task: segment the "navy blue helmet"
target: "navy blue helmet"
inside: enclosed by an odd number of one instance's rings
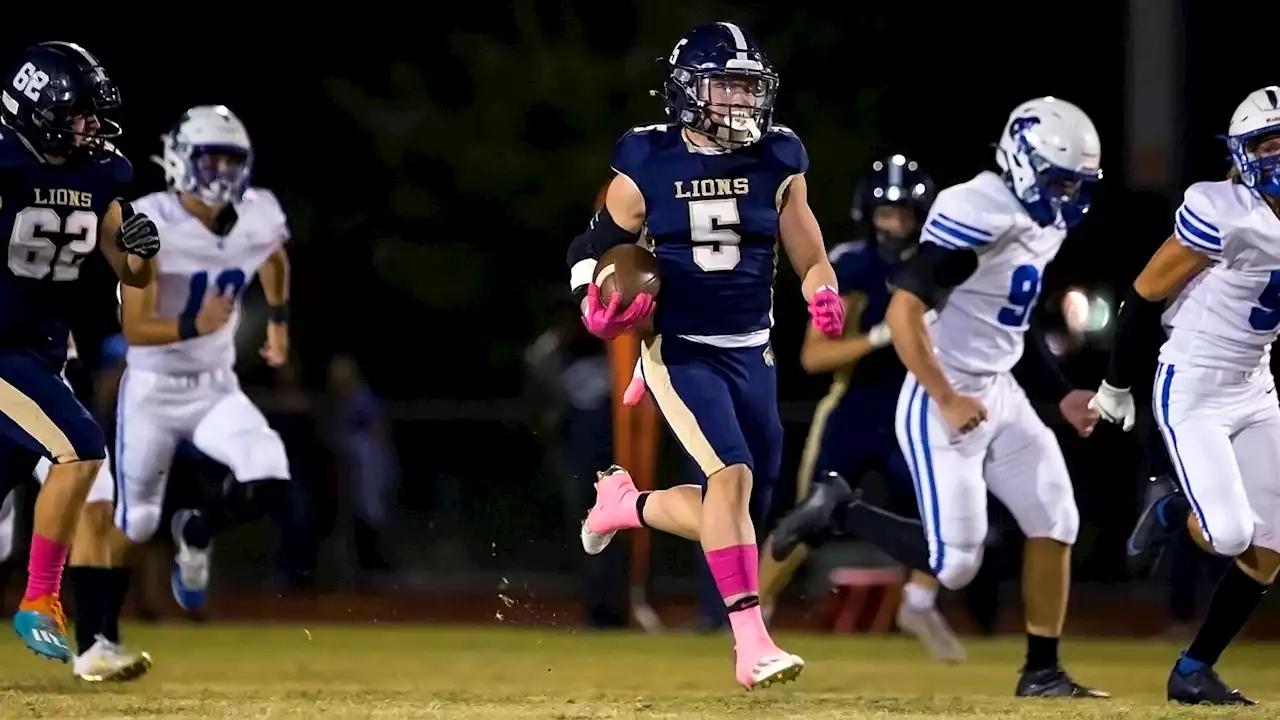
[[[677,43],[667,60],[668,73],[663,93],[668,115],[688,129],[704,135],[729,148],[741,147],[757,141],[769,129],[779,81],[778,76],[757,43],[742,28],[732,23],[720,22],[695,28]]]
[[[936,187],[932,178],[914,161],[900,154],[895,154],[874,162],[870,171],[863,175],[857,183],[850,213],[852,218],[866,236],[876,240],[887,253],[892,255],[902,251],[918,234],[918,226],[923,223],[936,194]],[[915,211],[917,228],[912,237],[897,237],[878,230],[873,223],[875,209],[883,205],[903,205]]]
[[[0,116],[3,122],[37,150],[49,156],[70,159],[91,158],[103,150],[106,141],[121,135],[121,127],[104,115],[121,107],[120,93],[97,59],[82,47],[73,43],[50,41],[26,48],[3,78],[3,86],[0,90]]]

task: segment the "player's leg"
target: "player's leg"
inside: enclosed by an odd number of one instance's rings
[[[37,357],[21,353],[7,352],[0,355],[0,433],[24,447],[55,462],[36,500],[26,591],[14,620],[15,630],[35,653],[66,662],[73,657],[66,638],[65,618],[61,605],[61,577],[82,506],[105,454],[105,440],[101,429],[53,369]]]
[[[824,454],[830,454],[840,440],[828,440],[831,417],[843,396],[845,388],[833,388],[831,392],[819,402],[809,427],[796,478],[795,502],[798,506],[807,497],[820,469],[836,470],[843,469],[832,465],[829,459],[824,463]],[[774,559],[772,547],[774,539],[772,535],[763,544],[760,571],[760,598],[766,617],[770,615],[777,598],[809,555],[810,545],[801,541],[779,559]],[[848,438],[843,438],[847,442],[853,442]]]
[[[934,658],[947,662],[960,662],[966,658],[965,649],[945,618],[939,611],[936,605],[940,584],[934,576],[927,572],[912,568],[903,590],[903,597],[896,616],[898,626],[921,641]],[[913,482],[904,458],[898,448],[894,447],[886,451],[882,468],[888,491],[887,510],[904,517],[918,517],[919,509],[914,494]]]
[[[1243,627],[1273,582],[1280,567],[1280,469],[1280,408],[1265,386],[1274,387],[1268,377],[1254,387],[1253,411],[1230,441],[1249,505],[1250,517],[1255,519],[1254,534],[1251,545],[1230,564],[1215,589],[1206,614],[1193,640],[1177,661],[1168,681],[1167,692],[1170,699],[1185,703],[1238,705],[1254,703],[1218,676],[1214,667],[1223,652]]]
[[[990,492],[1005,505],[1026,537],[1022,578],[1027,642],[1026,662],[1017,689],[1018,696],[1059,697],[1108,697],[1104,693],[1077,684],[1061,667],[1058,652],[1059,640],[1065,621],[1069,595],[1071,548],[1078,534],[1079,516],[1071,480],[1057,439],[1036,413],[1023,391],[1010,376],[1004,376],[993,389],[1001,406],[1002,421],[996,432],[984,470]]]
[[[198,510],[182,510],[175,514],[172,525],[174,540],[178,547],[172,583],[175,598],[184,609],[195,610],[203,604],[209,576],[209,557],[213,538],[226,531],[269,515],[284,517],[290,501],[290,473],[287,455],[279,434],[272,429],[260,411],[237,386],[215,403],[195,427],[192,442],[201,452],[230,469],[234,482],[224,483],[223,492]]]
[[[75,629],[77,650],[72,672],[78,677],[89,682],[133,680],[145,674],[152,664],[149,654],[130,650],[123,645],[119,625],[119,616],[131,579],[128,562],[131,542],[114,524],[115,488],[109,460],[99,470],[82,511],[71,550],[67,573],[71,583],[76,609]],[[49,469],[48,461],[42,459],[36,470],[37,477],[43,480]]]

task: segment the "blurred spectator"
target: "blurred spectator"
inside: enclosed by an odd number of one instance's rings
[[[352,505],[352,522],[353,542],[363,581],[370,581],[390,571],[392,567],[384,542],[391,503],[398,485],[399,467],[388,424],[379,400],[365,382],[357,362],[349,355],[337,355],[329,364],[329,384],[331,408],[329,435],[334,444]]]
[[[573,531],[567,542],[578,545],[578,526],[589,508],[597,471],[612,464],[611,380],[604,345],[585,330],[577,308],[569,297],[554,300],[552,324],[525,350],[525,398],[534,432],[543,446],[545,463],[560,483],[565,510],[565,527]],[[626,627],[626,544],[615,539],[600,555],[584,557],[582,594],[589,626],[599,628]]]

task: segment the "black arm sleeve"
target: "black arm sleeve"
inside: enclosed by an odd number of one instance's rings
[[[1043,333],[1034,323],[1027,331],[1024,337],[1024,350],[1022,356],[1012,369],[1012,373],[1020,385],[1035,399],[1051,402],[1056,405],[1064,397],[1075,388],[1062,371],[1057,359],[1050,350]]]
[[[977,268],[977,254],[971,250],[950,250],[934,243],[921,243],[914,255],[900,266],[893,279],[894,285],[915,295],[932,308],[939,306],[949,290],[964,282]]]
[[[1118,312],[1116,335],[1110,357],[1106,382],[1113,387],[1127,389],[1132,387],[1134,379],[1154,364],[1164,337],[1163,329],[1160,319],[1165,307],[1163,301],[1146,300],[1131,286]]]
[[[596,214],[585,231],[573,239],[567,252],[566,261],[570,268],[572,289],[576,299],[580,302],[591,279],[590,275],[596,261],[606,252],[613,247],[637,242],[640,233],[628,231],[618,226],[605,207]]]

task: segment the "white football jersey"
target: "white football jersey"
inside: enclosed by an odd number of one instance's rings
[[[209,291],[234,292],[239,296],[252,281],[258,269],[289,237],[287,219],[275,195],[263,188],[250,188],[236,207],[238,220],[226,236],[218,236],[183,208],[175,192],[156,192],[134,201],[134,209],[147,215],[156,223],[163,244],[156,258],[158,291],[156,315],[165,319],[197,314]],[[235,360],[235,334],[240,315],[240,306],[239,301],[228,324],[217,332],[165,345],[128,347],[126,358],[128,367],[166,374],[192,374],[233,367]]]
[[[1010,371],[1022,355],[1025,333],[1040,294],[1044,269],[1057,254],[1067,233],[1063,226],[1040,227],[1032,220],[998,174],[985,171],[969,181],[940,191],[922,230],[921,241],[938,244],[950,249],[972,248],[978,255],[978,265],[973,275],[952,290],[929,329],[942,367],[967,375],[987,375]]]
[[[1264,201],[1242,185],[1228,181],[1196,183],[1186,190],[1184,201],[1175,214],[1174,235],[1183,244],[1208,256],[1215,263],[1186,288],[1177,302],[1177,311],[1166,317],[1171,333],[1161,350],[1160,360],[1167,364],[1181,364],[1219,369],[1252,371],[1268,357],[1270,346],[1280,332],[1280,219]]]

